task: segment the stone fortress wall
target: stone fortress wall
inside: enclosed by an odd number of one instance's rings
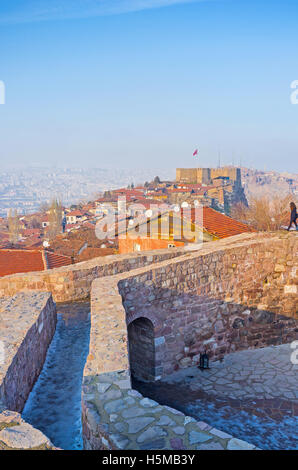
[[[11,275],[0,278],[0,298],[6,296],[12,296],[19,292],[25,292],[29,290],[35,290],[51,292],[55,302],[70,302],[89,298],[90,294],[92,281],[103,276],[108,276],[140,267],[185,254],[183,248],[173,248],[170,250],[166,249],[143,253],[135,253],[120,255],[112,255],[104,257],[95,258],[91,260],[64,267],[38,272]]]
[[[208,191],[208,197],[212,198],[212,204],[215,208],[220,207],[224,208],[225,212],[228,213],[234,204],[241,203],[247,205],[247,201],[241,181],[241,169],[234,167],[221,167],[217,168],[176,168],[176,182],[181,183],[202,184],[209,188]],[[197,198],[196,194],[190,194],[186,197],[185,193],[178,193],[172,196],[173,202],[182,203],[184,198],[188,203]],[[215,178],[229,178],[227,182],[223,185]],[[201,203],[209,206],[207,197],[207,200],[201,199]],[[210,184],[215,186],[210,188]]]
[[[50,293],[25,291],[30,288],[52,290],[56,301],[68,301],[88,297],[92,283],[91,304],[91,334],[89,355],[85,367],[82,400],[84,442],[87,449],[160,448],[253,448],[248,444],[239,440],[145,398],[131,389],[130,375],[136,351],[132,347],[129,354],[129,335],[146,340],[143,368],[147,371],[147,379],[154,380],[186,365],[186,361],[196,361],[199,350],[204,347],[215,360],[230,351],[286,342],[297,339],[297,233],[280,233],[271,234],[244,234],[219,241],[204,244],[198,252],[186,252],[182,249],[102,258],[47,272],[10,276],[0,279],[1,305],[0,324],[1,340],[5,339],[9,351],[0,384],[2,407],[20,411],[40,371],[55,328],[56,310]],[[13,417],[0,415],[0,432],[3,418],[6,423]],[[185,353],[184,347],[189,347],[189,353]],[[5,293],[13,298],[4,298]]]
[[[56,301],[67,302],[89,298],[92,280],[98,277],[113,274],[173,257],[183,254],[184,250],[175,249],[171,250],[159,250],[152,253],[115,256],[100,258],[70,266],[47,271],[13,275],[0,278],[0,410],[0,450],[15,449],[56,449],[47,437],[22,419],[20,414],[32,388],[42,369],[46,355],[47,350],[55,331],[56,321],[56,308],[52,295]]]
[[[176,181],[179,182],[190,183],[195,184],[199,183],[208,185],[212,183],[212,180],[218,177],[228,177],[232,183],[236,184],[237,186],[241,186],[241,172],[240,168],[232,167],[221,167],[217,168],[176,168]]]
[[[176,450],[254,450],[255,446],[232,436],[211,426],[204,422],[196,420],[170,407],[160,405],[155,401],[144,397],[138,392],[132,389],[130,383],[130,376],[127,370],[84,376],[82,411],[84,447],[87,450],[153,450],[157,449]]]
[[[133,369],[146,371],[141,379],[156,380],[172,372],[178,368],[197,363],[199,351],[207,350],[212,359],[221,359],[227,352],[287,342],[298,338],[297,285],[297,233],[281,234],[258,234],[242,235],[214,243],[208,243],[198,252],[130,272],[95,280],[92,287],[91,304],[91,328],[90,351],[85,368],[82,398],[83,418],[83,430],[86,447],[94,449],[117,449],[170,448],[178,444],[182,448],[239,448],[246,445],[216,430],[214,436],[206,423],[199,423],[144,398],[131,389],[129,372]],[[143,363],[135,367],[131,342],[138,344],[143,341],[144,345]],[[133,334],[143,330],[139,337],[129,337],[130,327],[137,321]],[[152,331],[146,331],[151,323]],[[137,358],[142,357],[138,349]],[[185,353],[185,346],[190,350]]]
[[[0,450],[27,449],[54,449],[53,445],[47,437],[22,419],[20,414],[29,395],[43,367],[47,351],[55,331],[56,323],[56,307],[50,293],[46,293],[34,291],[24,293],[20,293],[13,296],[0,299],[0,337],[2,352],[0,359]]]
[[[21,412],[32,388],[39,375],[44,363],[48,347],[54,334],[56,325],[56,307],[54,302],[50,293],[45,293],[35,292],[20,293],[10,298],[4,298],[0,299],[0,339],[3,345],[4,356],[0,363],[0,405],[13,411]]]

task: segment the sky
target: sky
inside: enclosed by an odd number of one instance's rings
[[[0,150],[1,168],[28,166],[41,166],[117,168],[171,168],[233,164],[270,170],[298,172],[298,105],[291,104],[291,83],[298,79],[297,47],[298,43],[298,0],[13,0],[0,2],[0,81],[5,84],[5,104],[0,104]],[[199,151],[199,157],[191,156],[197,147]]]

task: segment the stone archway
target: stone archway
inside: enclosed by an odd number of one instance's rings
[[[154,331],[153,323],[148,318],[140,317],[133,321],[128,326],[128,334],[129,356],[130,367],[132,376],[139,380],[147,382],[155,380],[155,354]]]

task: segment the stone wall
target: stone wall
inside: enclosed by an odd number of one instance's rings
[[[104,276],[109,276],[154,263],[180,256],[185,253],[183,248],[174,248],[165,250],[157,250],[145,253],[137,253],[121,255],[114,255],[97,258],[65,267],[58,268],[41,272],[36,272],[7,276],[0,278],[0,298],[6,296],[12,296],[19,292],[34,290],[47,291],[52,293],[54,301],[59,302],[66,302],[86,299],[90,296],[91,285],[93,280]]]
[[[29,292],[27,293],[20,293],[10,298],[2,298],[0,301],[0,341],[2,342],[4,354],[0,363],[0,408],[7,408],[14,411],[21,412],[29,394],[43,366],[47,351],[49,345],[55,332],[56,320],[56,307],[53,301],[51,294],[39,292]]]
[[[200,183],[211,184],[212,180],[218,177],[228,177],[232,183],[236,182],[238,186],[241,186],[241,169],[233,167],[223,167],[219,168],[176,168],[176,182],[195,183]]]
[[[19,413],[7,410],[2,411],[0,410],[0,451],[9,450],[58,450],[43,433],[24,421]]]
[[[84,449],[89,450],[153,450],[157,449],[176,450],[190,449],[195,450],[253,450],[255,446],[236,438],[211,426],[204,422],[196,420],[168,406],[161,406],[155,401],[144,397],[130,386],[130,380],[128,371],[117,371],[110,373],[92,374],[89,368],[89,374],[84,376],[82,399],[82,414]]]
[[[233,278],[236,269],[231,267],[238,258],[239,274],[250,261],[249,257],[266,253],[276,242],[281,254],[280,237],[254,235],[238,236],[233,239],[204,245],[200,253],[190,253],[178,259],[165,261],[156,265],[137,269],[131,272],[98,279],[93,282],[91,296],[91,320],[90,351],[84,370],[82,397],[82,414],[84,445],[85,449],[127,449],[200,449],[250,449],[254,447],[206,424],[147,398],[131,388],[129,354],[136,353],[138,358],[130,358],[132,366],[141,359],[141,349],[135,349],[128,344],[128,336],[133,341],[138,338],[145,343],[145,357],[148,365],[148,356],[154,349],[147,344],[152,342],[152,337],[148,330],[150,323],[142,321],[145,317],[152,323],[154,330],[155,378],[170,373],[179,361],[176,357],[188,345],[193,348],[187,335],[194,331],[194,324],[199,331],[208,329],[217,335],[222,334],[220,322],[217,326],[219,308],[210,284],[216,290],[220,279],[231,286],[237,281]],[[221,302],[231,306],[223,309],[223,316],[238,326],[241,313],[248,319],[248,307],[237,304],[230,297],[232,288],[224,293],[222,284],[216,293],[222,295]],[[256,277],[262,279],[269,273],[265,270]],[[285,243],[285,250],[288,242],[292,244],[290,236]],[[295,322],[293,318],[289,317],[284,321]],[[287,283],[291,280],[291,276],[284,278]],[[216,279],[217,269],[220,273]],[[207,306],[205,313],[203,305]]]
[[[297,255],[297,233],[269,235],[255,234],[239,236],[213,243],[206,243],[199,252],[193,253],[149,267],[138,269],[132,272],[96,280],[93,284],[92,295],[92,317],[104,348],[98,343],[94,344],[91,336],[89,359],[94,361],[100,373],[112,370],[129,369],[127,349],[127,326],[136,319],[142,317],[149,319],[154,326],[155,366],[155,380],[197,360],[199,352],[206,350],[213,360],[220,359],[227,353],[242,349],[285,343],[297,339],[297,273],[296,269]]]

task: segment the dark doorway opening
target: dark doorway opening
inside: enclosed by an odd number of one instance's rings
[[[130,366],[132,377],[142,381],[149,382],[155,380],[155,357],[154,334],[154,328],[152,323],[149,319],[141,317],[129,324],[128,329],[129,353]]]

